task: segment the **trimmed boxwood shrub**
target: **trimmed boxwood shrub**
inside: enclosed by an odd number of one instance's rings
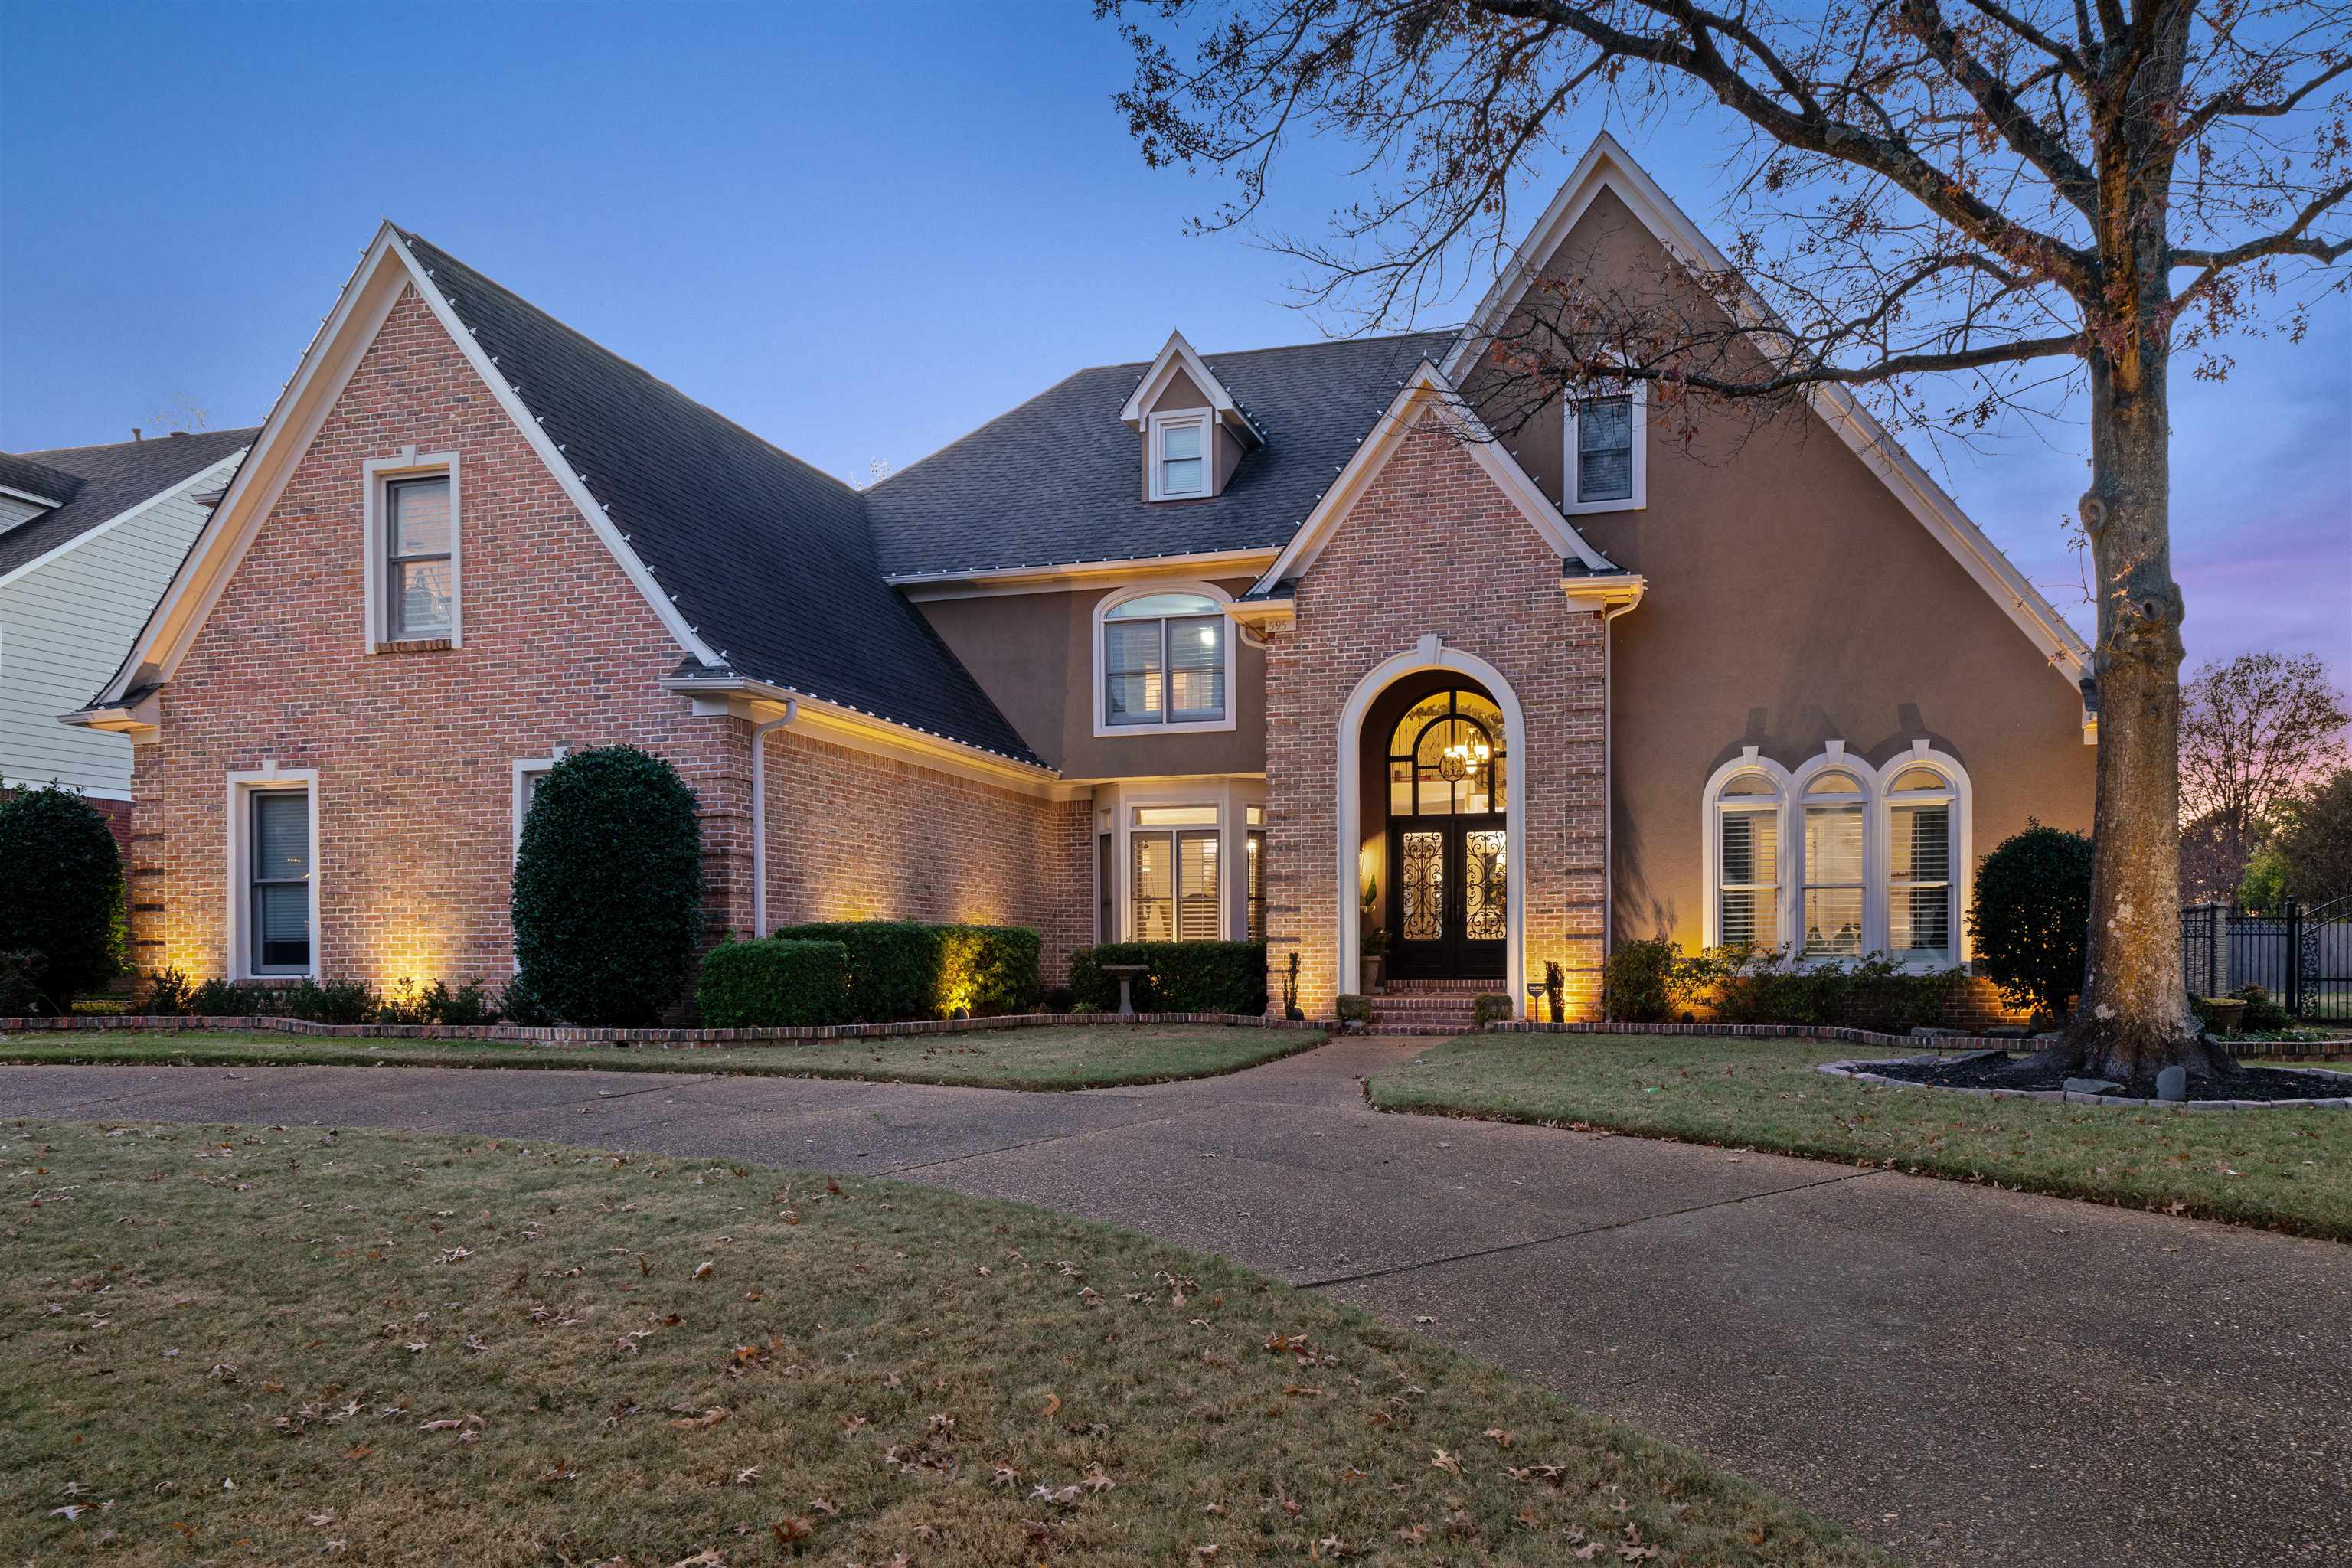
[[[2085,971],[2094,847],[2085,836],[2044,826],[2030,817],[2028,828],[2000,844],[1983,861],[1977,873],[1969,922],[1979,971],[1991,979],[2012,1006],[2030,1006],[2052,1016],[2063,1016],[2079,992]]]
[[[700,833],[695,795],[667,762],[626,745],[580,752],[556,765],[542,779],[523,826],[512,879],[511,910],[517,955],[530,991],[553,1016],[574,1025],[650,1026],[682,995],[693,969],[704,926]]]
[[[1477,994],[1473,999],[1473,1018],[1475,1026],[1483,1027],[1491,1023],[1509,1020],[1512,1016],[1512,998],[1506,993]]]
[[[891,921],[815,922],[782,928],[774,935],[794,940],[840,942],[848,952],[846,1017],[857,1022],[888,1022],[955,1016],[991,1016],[1033,1011],[1042,993],[1040,936],[1026,928]]]
[[[1071,959],[1071,987],[1079,1005],[1092,1004],[1097,1010],[1116,1010],[1119,998],[1118,977],[1103,973],[1103,964],[1142,964],[1148,972],[1134,977],[1131,997],[1138,1011],[1175,1012],[1218,1012],[1255,1016],[1265,1012],[1267,1002],[1267,947],[1261,942],[1169,942],[1107,943],[1077,951]]]
[[[845,1006],[850,952],[843,942],[771,938],[723,943],[704,957],[697,991],[703,1026],[718,1028],[813,1026],[839,1023]]]
[[[0,868],[5,868],[9,890],[0,900],[0,952],[36,952],[43,959],[35,992],[45,1011],[65,1012],[77,994],[101,987],[119,972],[125,945],[124,882],[119,849],[104,817],[77,793],[56,784],[20,791],[0,801]]]

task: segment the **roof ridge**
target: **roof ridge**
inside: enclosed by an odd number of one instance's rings
[[[122,447],[152,446],[177,437],[256,437],[263,426],[235,426],[220,430],[184,431],[115,442],[100,442],[9,452],[5,454],[36,461],[47,455],[84,452]]]
[[[856,496],[860,493],[856,487],[791,452],[621,353],[418,233],[394,225],[395,231],[410,245],[420,244],[470,272],[553,326],[652,384],[730,426],[775,455]]]

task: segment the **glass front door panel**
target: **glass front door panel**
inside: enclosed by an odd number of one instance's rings
[[[1407,830],[1401,835],[1402,862],[1398,881],[1402,901],[1402,919],[1399,928],[1401,939],[1406,942],[1438,942],[1444,937],[1444,835],[1437,830]]]
[[[1504,942],[1507,932],[1506,834],[1500,829],[1471,830],[1465,835],[1465,866],[1463,882],[1465,906],[1464,939],[1470,942]]]

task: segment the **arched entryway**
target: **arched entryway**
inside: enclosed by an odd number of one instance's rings
[[[1367,916],[1386,934],[1387,973],[1399,980],[1503,980],[1507,945],[1509,750],[1501,710],[1482,686],[1449,671],[1434,671],[1402,679],[1374,704],[1364,730],[1366,773],[1377,781],[1366,826],[1376,829],[1380,844],[1370,858],[1381,868]]]
[[[1362,944],[1368,929],[1385,932],[1391,976],[1402,980],[1483,981],[1519,1004],[1517,977],[1524,968],[1523,805],[1514,768],[1527,743],[1517,695],[1495,667],[1432,636],[1366,673],[1343,708],[1339,731],[1339,841],[1341,991],[1363,988]]]

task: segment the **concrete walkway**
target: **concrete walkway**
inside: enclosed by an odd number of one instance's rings
[[[1228,1078],[1151,1088],[1047,1095],[810,1080],[530,1071],[340,1068],[0,1068],[0,1115],[383,1126],[555,1140],[908,1179],[1119,1223],[1328,1291],[1500,1363],[1585,1405],[1692,1447],[1921,1563],[2315,1563],[2352,1558],[2352,1247],[1816,1163],[1607,1136],[1369,1112],[1359,1080],[1424,1047],[1423,1040],[1348,1041]]]

